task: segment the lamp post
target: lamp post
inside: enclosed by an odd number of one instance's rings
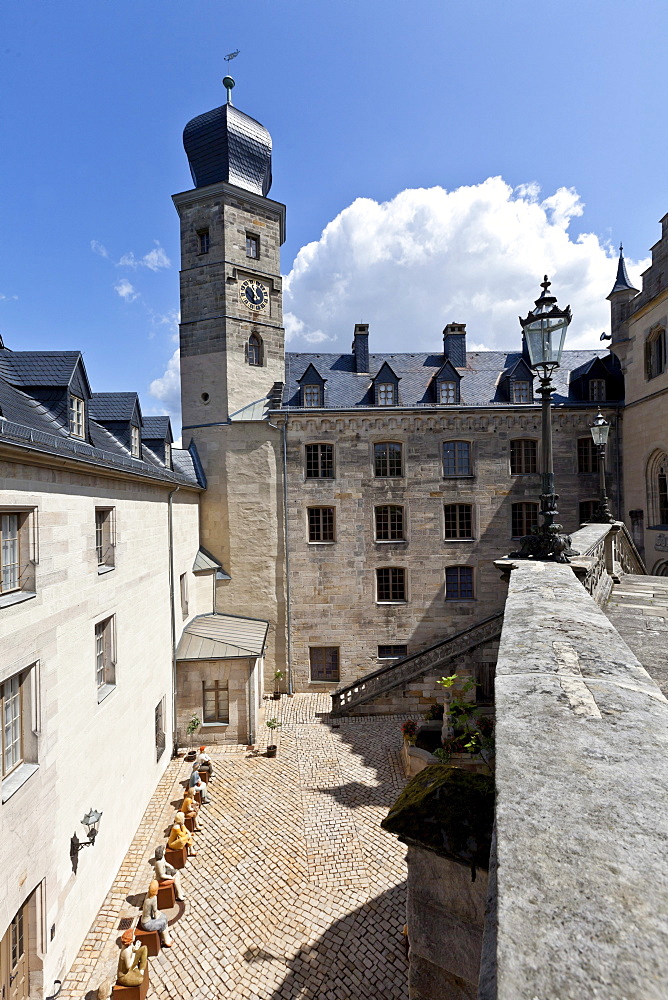
[[[553,464],[551,416],[551,395],[554,390],[551,380],[554,371],[559,367],[566,333],[572,317],[569,305],[563,310],[556,306],[556,297],[547,293],[551,284],[545,276],[541,285],[542,293],[535,303],[535,307],[524,319],[520,318],[530,358],[530,364],[539,377],[542,406],[542,439],[540,512],[543,522],[521,540],[521,550],[510,554],[514,557],[569,562],[569,556],[580,554],[571,549],[570,536],[560,534],[562,527],[556,520],[558,515]]]
[[[591,434],[598,453],[599,483],[599,507],[598,514],[594,521],[596,523],[613,523],[614,519],[611,514],[606,490],[605,469],[605,454],[610,425],[599,409],[594,422],[590,427]]]
[[[95,841],[98,833],[100,820],[103,813],[92,808],[85,814],[81,822],[86,828],[88,840],[81,843],[75,831],[71,839],[70,848],[70,855],[73,871],[76,875],[78,864],[78,855],[81,850],[87,846],[94,846]]]

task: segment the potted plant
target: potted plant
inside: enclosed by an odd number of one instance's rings
[[[275,730],[281,727],[282,723],[276,718],[273,718],[266,720],[265,724],[270,731],[270,735],[273,739],[273,734]],[[276,757],[277,751],[277,745],[272,743],[267,746],[267,757]]]
[[[192,761],[196,758],[196,752],[193,745],[194,741],[194,735],[200,727],[201,722],[197,715],[194,713],[187,727],[187,733],[190,738],[190,747],[186,755],[185,760]]]
[[[495,752],[494,721],[487,716],[478,714],[480,710],[477,704],[457,697],[451,697],[450,690],[458,676],[454,674],[447,677],[442,677],[438,682],[445,690],[445,700],[442,731],[442,747],[434,750],[434,755],[443,763],[449,763],[453,757],[463,759],[478,759],[491,772]],[[461,686],[461,692],[464,696],[475,687],[475,682],[469,679]]]
[[[284,676],[284,672],[280,670],[276,670],[274,676],[274,681],[275,683],[273,697],[274,700],[280,700],[281,693],[279,687],[280,687],[280,683]]]

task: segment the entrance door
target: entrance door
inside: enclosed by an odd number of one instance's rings
[[[13,919],[5,935],[0,943],[0,968],[1,1000],[27,1000],[29,993],[29,979],[27,955],[26,948],[28,940],[28,905],[24,904]]]

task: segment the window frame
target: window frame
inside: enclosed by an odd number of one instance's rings
[[[115,568],[115,507],[95,507],[95,544],[98,570],[98,574],[103,574]]]
[[[509,464],[510,474],[512,476],[534,475],[538,474],[538,441],[534,438],[512,438],[510,442]],[[514,468],[514,461],[517,457],[516,452],[519,445],[521,445],[520,454],[521,460],[519,464],[522,468],[518,469]],[[533,445],[533,449],[527,449],[526,445]],[[527,451],[529,451],[529,461],[527,461]],[[528,465],[530,468],[524,468]]]
[[[450,602],[468,602],[476,600],[475,575],[475,568],[466,564],[458,564],[458,565],[445,567],[444,580],[444,600]],[[470,582],[471,596],[461,596],[462,586],[461,570],[470,571]],[[451,590],[448,586],[448,574],[457,571],[457,587],[456,596],[450,596]]]
[[[245,346],[245,360],[248,365],[254,367],[263,367],[264,363],[264,354],[262,338],[254,330],[249,336]]]
[[[166,441],[164,447],[164,455],[165,465],[167,469],[172,469],[172,446],[170,442]]]
[[[202,679],[202,724],[205,726],[216,726],[229,725],[230,716],[229,705],[229,679],[222,679],[217,677],[213,680]],[[207,716],[206,706],[207,704],[206,695],[213,693],[214,699],[214,709],[215,717]],[[225,715],[221,708],[221,702],[225,700],[227,707],[226,718],[221,717]],[[225,699],[221,697],[225,694]]]
[[[402,659],[408,656],[408,643],[396,643],[394,644],[378,644],[377,649],[377,659],[384,661],[392,661]],[[395,650],[400,649],[404,651],[401,653],[395,653],[391,655],[388,654],[382,655],[380,650],[389,650],[391,649]]]
[[[322,408],[322,386],[316,383],[309,383],[302,386],[302,404],[303,408]]]
[[[0,609],[36,597],[36,568],[38,560],[37,508],[30,508],[13,506],[0,508]],[[3,566],[2,538],[5,532],[3,525],[4,519],[16,517],[17,528],[16,537],[16,555],[18,562],[9,564],[16,565],[16,586],[5,586]]]
[[[372,441],[372,465],[373,475],[375,479],[397,479],[405,477],[404,458],[404,444],[402,441],[390,440]],[[389,471],[392,466],[396,467],[396,463],[391,463],[390,456],[389,446],[399,447],[399,466],[400,470],[398,473]],[[379,461],[384,462],[388,472],[378,472],[379,464]],[[386,453],[384,457],[377,455],[377,449],[386,447]]]
[[[375,571],[376,591],[375,589],[376,604],[404,605],[409,603],[408,586],[408,571],[406,567],[391,565],[387,566],[376,567]],[[380,597],[381,587],[385,588],[386,584],[381,582],[380,574],[388,573],[387,586],[390,597]],[[402,597],[394,596],[395,591],[398,587],[399,580],[401,580],[401,589]]]
[[[335,447],[333,443],[329,442],[308,442],[304,444],[304,480],[318,480],[325,479],[330,480],[335,478]],[[329,467],[331,474],[323,475],[322,470],[325,465],[322,457],[323,453],[320,449],[330,449]],[[309,459],[314,455],[309,449],[318,449],[317,454],[317,463]],[[318,475],[310,475],[308,470],[317,468],[318,470]]]
[[[116,686],[116,615],[112,614],[100,620],[94,624],[95,678],[99,704]],[[99,639],[102,639],[102,646],[99,646]],[[100,655],[102,655],[102,660],[100,663]]]
[[[189,610],[189,597],[188,572],[180,574],[179,580],[179,588],[182,619],[188,618]]]
[[[450,439],[441,441],[441,466],[442,478],[449,479],[466,477],[471,478],[474,476],[473,449],[473,442],[463,439]],[[467,445],[467,466],[468,472],[460,471],[459,453],[458,445]],[[453,460],[455,471],[451,472],[446,472],[446,460],[445,449],[446,445],[453,445]]]
[[[317,545],[327,545],[336,543],[336,508],[331,505],[315,505],[306,507],[307,534],[308,544]],[[325,525],[324,520],[324,512],[331,512],[330,524]],[[313,537],[314,533],[318,533],[321,535],[328,534],[332,537]]]
[[[81,440],[85,440],[86,434],[86,404],[83,398],[70,392],[68,402],[68,423],[70,435]]]
[[[396,503],[387,503],[374,505],[374,541],[380,544],[407,542],[406,526],[407,522],[405,505]],[[387,511],[387,537],[382,537],[379,533],[379,519],[381,511]],[[400,511],[400,535],[392,533],[398,529],[392,523],[392,511]]]
[[[513,404],[521,405],[525,405],[533,403],[533,387],[531,381],[522,379],[512,380],[512,400]],[[527,398],[517,398],[523,395]]]
[[[309,645],[309,679],[310,683],[339,683],[341,678],[340,661],[340,646],[313,646]],[[320,653],[321,651],[324,655],[323,676],[318,677],[314,675],[314,653]],[[328,653],[332,654],[335,653],[336,664],[335,665],[336,676],[327,676],[328,670],[333,671],[326,662]]]
[[[197,239],[197,256],[207,255],[210,251],[210,231],[209,227],[204,228],[196,231]]]
[[[156,762],[160,760],[166,748],[166,731],[165,727],[166,707],[166,696],[163,696],[155,707],[154,714],[155,737],[156,757]]]
[[[260,235],[253,233],[246,231],[246,255],[247,259],[260,260]],[[251,246],[255,247],[256,251],[255,253],[250,253],[249,249]]]
[[[606,401],[606,381],[603,377],[598,379],[589,379],[589,401],[596,402],[602,402]]]
[[[521,538],[531,533],[532,528],[538,525],[538,521],[540,506],[537,502],[523,500],[511,503],[511,538]],[[521,521],[523,530],[518,533],[515,530],[515,526]],[[530,509],[536,516],[532,518],[526,517]]]
[[[598,473],[598,454],[597,447],[592,439],[591,435],[576,438],[576,449],[577,471],[577,475],[592,475]]]
[[[459,383],[455,380],[442,380],[437,383],[438,389],[438,405],[456,405],[459,401]],[[444,398],[444,396],[452,395],[452,399]]]
[[[660,324],[651,329],[647,335],[645,342],[645,379],[648,381],[653,379],[664,373],[667,367],[666,346],[666,331],[664,326]]]
[[[18,672],[0,683],[0,709],[1,713],[0,736],[0,773],[2,782],[21,766],[24,762],[25,738],[24,734],[25,722],[24,690],[25,672]],[[7,742],[7,728],[14,729],[14,722],[18,731],[18,738],[11,741],[9,747],[14,747],[18,744],[17,757],[7,766],[8,747]],[[9,727],[7,720],[7,703],[8,697],[6,691],[10,688],[9,699],[10,703],[16,706],[16,714],[11,716]],[[11,689],[16,683],[16,689],[13,693]]]
[[[137,459],[141,459],[141,435],[139,426],[133,423],[130,424],[131,433],[131,457]]]
[[[397,385],[393,382],[384,382],[380,383],[375,383],[376,406],[392,406],[397,405]],[[390,395],[392,399],[385,398]]]
[[[578,506],[579,524],[588,523],[593,523],[596,516],[597,516],[600,505],[600,499],[596,498],[587,498],[578,502]],[[582,508],[584,504],[591,505],[591,517],[583,517],[583,513]]]
[[[457,502],[453,503],[445,503],[442,505],[443,509],[443,538],[445,542],[475,541],[475,504],[468,502]],[[468,525],[470,529],[470,534],[459,534],[462,513],[461,508],[468,509]],[[448,517],[447,510],[455,510],[455,517],[457,534],[452,535],[448,535]],[[466,521],[466,514],[463,519]]]

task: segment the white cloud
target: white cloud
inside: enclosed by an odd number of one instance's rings
[[[19,296],[15,295],[6,295],[2,293],[0,293],[0,301],[17,301]]]
[[[181,419],[179,350],[177,349],[170,359],[163,375],[150,383],[149,392],[155,399],[159,400],[177,425],[180,426]]]
[[[90,247],[93,252],[105,258],[109,259],[109,254],[105,246],[96,240],[90,240]]]
[[[171,267],[171,262],[166,253],[158,241],[155,241],[156,245],[154,249],[150,251],[141,258],[136,258],[133,252],[126,253],[120,259],[117,266],[121,266],[130,267],[134,269],[145,267],[155,272]]]
[[[114,289],[123,300],[127,302],[131,302],[138,298],[140,293],[137,292],[132,284],[127,279],[122,278],[114,285]]]
[[[517,348],[520,341],[519,315],[526,315],[539,293],[543,274],[547,272],[560,305],[571,304],[574,317],[567,340],[568,347],[600,347],[599,335],[609,324],[609,305],[605,298],[614,282],[616,267],[615,252],[591,232],[572,239],[568,231],[571,220],[583,215],[584,207],[575,189],[563,187],[541,201],[537,183],[524,184],[514,190],[498,176],[479,184],[448,191],[442,188],[408,189],[382,205],[368,198],[357,199],[326,226],[319,239],[301,248],[284,283],[286,335],[293,351],[327,339],[336,343],[327,349],[347,351],[355,322],[370,322],[370,350],[383,353],[395,350],[438,350],[442,328],[448,322],[466,322],[470,343],[491,348]],[[648,262],[626,262],[637,288],[639,272]]]

